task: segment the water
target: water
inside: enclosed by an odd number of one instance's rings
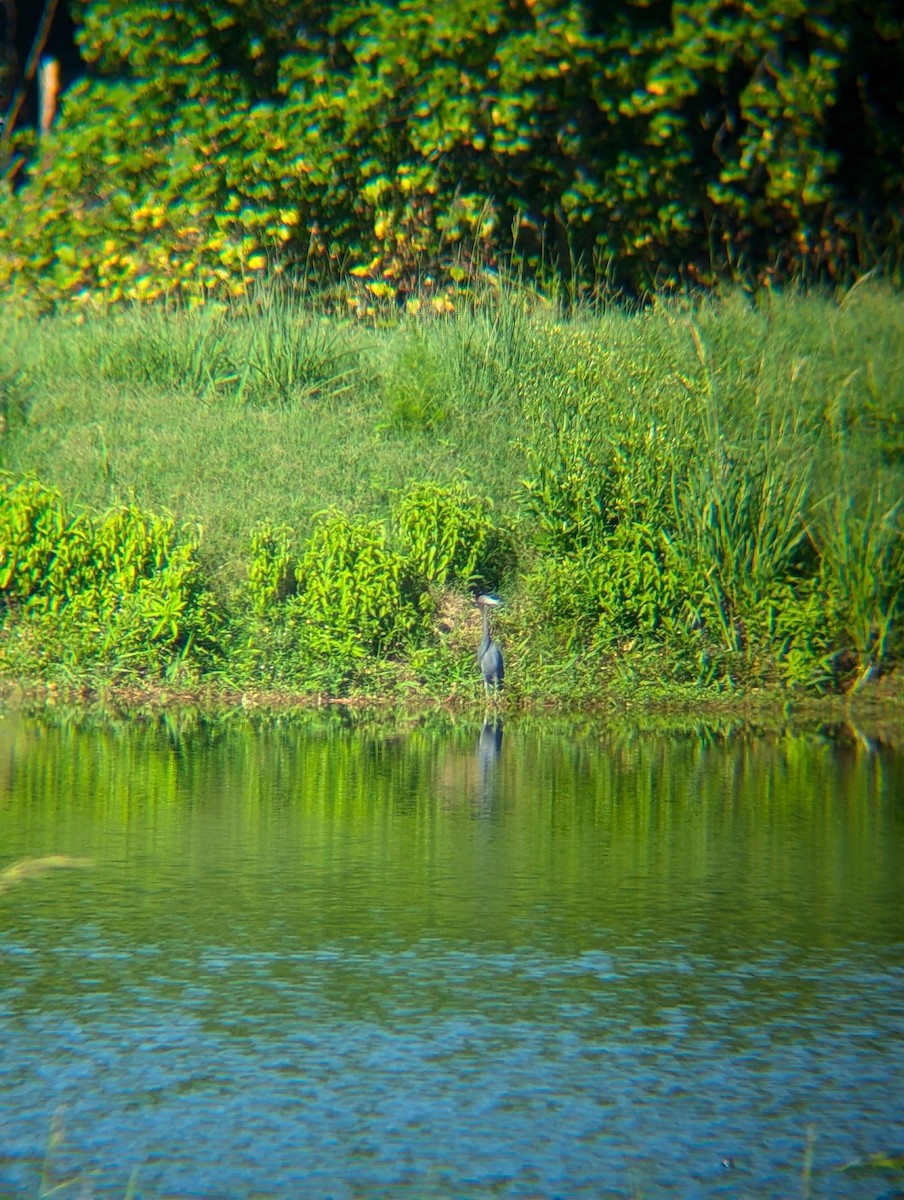
[[[840,1170],[849,1161],[904,1150],[904,760],[894,750],[850,737],[721,735],[703,730],[669,737],[537,724],[366,729],[340,720],[256,723],[244,718],[93,725],[0,718],[0,872],[21,860],[70,855],[78,863],[32,863],[0,877],[0,1197],[124,1196],[130,1181],[142,1197],[732,1197],[878,1197],[901,1185],[901,1174]]]

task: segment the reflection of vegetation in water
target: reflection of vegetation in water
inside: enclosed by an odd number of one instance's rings
[[[869,1176],[867,1175],[884,1176],[889,1179],[896,1177],[899,1183],[904,1183],[904,1153],[893,1153],[880,1151],[848,1163],[843,1169],[847,1174]]]
[[[50,871],[65,868],[79,868],[93,865],[91,859],[74,857],[69,855],[48,855],[38,858],[26,858],[11,864],[0,872],[0,893],[29,879],[38,878]]]
[[[59,1160],[65,1151],[65,1111],[61,1108],[54,1113],[41,1170],[38,1200],[49,1200],[52,1196],[64,1200],[75,1196],[80,1200],[91,1200],[95,1193],[93,1183],[101,1183],[97,1171],[75,1166],[61,1166]],[[889,1183],[904,1183],[904,1155],[878,1151],[835,1169],[840,1173],[857,1178],[873,1178]],[[813,1193],[813,1155],[816,1139],[815,1127],[808,1124],[805,1134],[805,1142],[799,1195],[805,1200],[817,1199],[819,1193]],[[131,1200],[138,1195],[140,1168],[136,1166],[132,1169],[123,1194],[123,1200]],[[733,1156],[726,1156],[722,1161],[725,1169],[734,1170],[736,1162]],[[109,1178],[103,1184],[104,1194],[111,1194]],[[74,1160],[80,1157],[76,1149],[69,1153]],[[154,1194],[142,1190],[140,1195],[149,1196]],[[901,1193],[888,1194],[890,1200]],[[799,1193],[792,1191],[786,1194],[792,1197]]]
[[[778,904],[762,915],[762,878],[769,875],[777,894],[819,877],[821,901],[829,911],[862,897],[864,914],[875,923],[904,904],[894,850],[902,832],[902,812],[892,799],[904,789],[899,755],[809,734],[755,737],[697,729],[666,737],[587,726],[552,731],[539,723],[508,723],[490,789],[483,788],[476,725],[444,720],[398,728],[351,724],[344,718],[257,721],[234,715],[214,722],[192,717],[88,728],[7,718],[0,725],[0,746],[18,766],[3,785],[10,800],[8,845],[28,848],[34,862],[53,863],[42,854],[97,858],[91,893],[156,886],[169,878],[167,923],[176,915],[221,937],[224,916],[245,892],[255,900],[241,918],[248,929],[267,921],[263,897],[278,888],[281,906],[301,942],[312,944],[323,934],[375,938],[381,923],[373,917],[391,904],[396,935],[475,936],[516,943],[524,914],[550,906],[566,940],[582,937],[569,914],[579,896],[613,928],[628,933],[638,920],[654,919],[677,937],[687,932],[706,941],[708,926],[736,927],[732,936],[756,944],[813,917],[812,908]],[[136,919],[135,907],[105,903],[102,919],[112,927]],[[806,933],[824,943],[833,937],[831,921]],[[65,887],[73,911],[88,900]],[[699,902],[706,894],[717,903],[709,916]],[[266,863],[270,881],[257,875]]]
[[[514,1011],[526,1022],[556,1024],[568,1009],[570,1037],[604,1028],[616,1047],[644,1029],[657,1047],[671,1038],[670,1016],[680,1009],[685,1051],[728,1044],[743,1054],[750,1027],[765,1028],[777,1049],[812,1027],[818,994],[833,987],[833,962],[851,987],[851,946],[891,956],[900,940],[904,889],[897,858],[904,830],[904,768],[898,751],[851,736],[842,741],[811,732],[777,734],[699,727],[669,733],[508,720],[499,745],[496,731],[447,717],[395,726],[334,714],[254,719],[235,713],[209,720],[188,712],[146,721],[35,719],[10,714],[0,721],[0,796],[7,875],[29,878],[29,866],[65,856],[96,861],[87,888],[81,873],[47,868],[42,885],[23,889],[3,911],[9,935],[31,948],[30,962],[7,999],[12,1015],[51,1012],[109,1029],[126,1007],[140,1024],[151,1010],[185,1015],[194,1037],[214,1036],[217,1045],[275,1044],[302,1014],[320,1027],[426,1028],[475,1015],[506,1029]],[[69,1152],[60,1129],[48,1152],[43,1191],[74,1196],[91,1182],[76,1175],[79,1131]],[[803,1131],[789,1194],[804,1194],[807,1175]],[[492,787],[482,772],[479,740],[492,755]],[[879,1016],[876,1037],[888,1037],[891,1024]],[[877,1158],[854,1166],[884,1170]]]
[[[66,1145],[65,1106],[59,1106],[53,1115],[42,1165],[37,1200],[48,1200],[52,1197],[62,1200],[90,1200],[95,1194],[93,1186],[97,1173],[82,1167],[70,1165],[70,1160],[76,1161],[82,1157],[76,1148],[69,1152]],[[137,1166],[132,1171],[123,1195],[123,1200],[132,1200],[136,1195],[139,1172]],[[109,1189],[105,1184],[104,1191],[108,1193]]]

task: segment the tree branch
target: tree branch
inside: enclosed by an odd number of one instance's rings
[[[43,13],[21,78],[13,95],[4,120],[2,134],[0,138],[0,166],[5,170],[8,161],[11,137],[26,96],[27,89],[34,77],[42,54],[47,42],[59,0],[46,0]]]

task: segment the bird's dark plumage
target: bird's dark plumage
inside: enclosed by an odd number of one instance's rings
[[[483,623],[483,633],[477,652],[477,658],[484,680],[486,690],[489,695],[490,688],[501,689],[504,678],[504,663],[501,649],[491,637],[488,607],[497,605],[501,602],[493,596],[483,595],[478,597],[476,602],[481,611]]]

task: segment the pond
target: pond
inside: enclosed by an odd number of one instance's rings
[[[904,756],[849,729],[841,736],[700,729],[650,734],[596,724],[456,718],[389,729],[341,717],[89,720],[0,716],[0,1197],[68,1196],[369,1198],[374,1197],[877,1197],[902,1184],[869,1159],[904,1151]]]

